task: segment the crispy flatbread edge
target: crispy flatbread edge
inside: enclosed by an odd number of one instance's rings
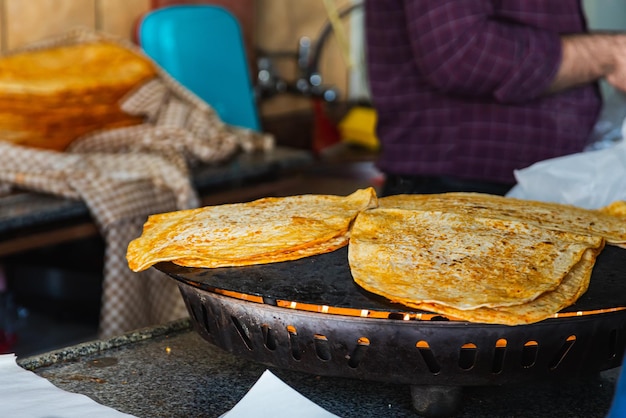
[[[191,251],[191,254],[183,255],[178,255],[174,258],[182,263],[186,261],[197,263],[202,263],[202,260],[223,260],[226,262],[237,262],[240,260],[247,260],[256,261],[259,263],[266,259],[275,259],[280,258],[284,255],[289,253],[307,251],[312,248],[323,248],[325,244],[332,241],[345,236],[348,236],[349,232],[349,228],[338,230],[340,233],[331,234],[306,242],[302,242],[298,244],[292,245],[285,249],[274,250],[256,254],[247,257],[233,258],[224,257],[216,258],[209,256],[195,256],[198,252],[197,250]]]
[[[580,262],[575,265],[563,281],[561,286],[555,290],[544,293],[534,300],[521,305],[495,308],[478,308],[474,310],[464,311],[447,306],[430,303],[404,303],[404,305],[414,308],[443,315],[452,320],[514,326],[535,323],[553,317],[561,310],[573,304],[588,290],[591,274],[597,257],[604,247],[598,248],[588,248]],[[551,306],[548,311],[545,306]]]
[[[598,209],[596,209],[600,212],[621,218],[623,218],[626,222],[626,201],[615,201],[610,204],[605,206]]]
[[[274,254],[268,257],[257,256],[248,258],[236,259],[231,260],[227,259],[199,259],[187,258],[170,260],[175,264],[185,267],[208,268],[231,267],[238,267],[287,261],[292,261],[311,256],[332,252],[348,245],[349,240],[347,235],[339,235],[330,240],[313,244],[313,245],[306,247]]]
[[[626,222],[626,201],[616,201],[606,206],[596,209],[585,209],[574,205],[559,203],[515,198],[474,192],[448,192],[437,194],[404,194],[385,196],[379,198],[379,207],[384,208],[402,207],[407,210],[409,208],[404,205],[397,203],[407,199],[416,199],[421,200],[432,198],[454,199],[458,197],[466,199],[479,198],[486,197],[484,204],[488,205],[494,202],[501,202],[516,205],[524,203],[532,205],[548,206],[552,206],[556,208],[570,208],[582,212],[587,212],[592,215],[596,212],[595,216],[608,216]],[[621,238],[610,232],[603,233],[599,231],[593,231],[589,230],[588,234],[602,237],[606,240],[606,244],[623,248],[626,248],[626,241],[623,234]],[[538,224],[542,227],[567,232],[574,232],[580,234],[585,232],[578,230],[575,231],[569,228],[559,228],[549,227],[542,224]],[[454,208],[449,208],[449,212],[455,212]],[[498,215],[493,218],[501,218]]]
[[[235,259],[223,258],[213,258],[209,255],[200,257],[188,256],[181,256],[181,254],[173,254],[169,256],[153,257],[136,257],[132,255],[139,251],[135,247],[139,245],[139,241],[135,242],[131,241],[127,255],[128,265],[132,271],[137,272],[145,270],[157,263],[164,262],[172,262],[185,267],[212,268],[232,266],[241,266],[259,264],[264,264],[279,261],[289,261],[324,252],[329,252],[344,246],[349,242],[349,236],[346,229],[337,234],[313,241],[299,244],[291,247],[283,251],[275,251],[256,254],[253,256]],[[197,250],[191,252],[197,255]]]
[[[599,212],[619,218],[623,219],[626,227],[626,201],[615,201],[608,205],[597,209]],[[607,242],[608,245],[610,245],[626,249],[626,242]]]

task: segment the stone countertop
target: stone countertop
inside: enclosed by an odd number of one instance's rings
[[[266,152],[242,153],[225,162],[214,164],[200,165],[192,169],[194,185],[201,195],[216,189],[237,187],[265,177],[276,177],[311,164],[314,160],[312,155],[309,151],[280,147]],[[24,228],[41,226],[56,222],[84,218],[89,218],[89,210],[83,201],[36,193],[17,193],[0,197],[0,234],[14,233]]]
[[[236,357],[206,342],[191,328],[187,319],[173,323],[137,331],[107,340],[89,342],[33,357],[18,359],[18,364],[45,378],[64,390],[85,394],[100,403],[139,417],[218,417],[231,408],[242,398],[267,368],[263,365]],[[620,367],[585,378],[560,382],[538,382],[531,384],[463,388],[462,407],[456,418],[474,417],[604,417],[609,409]],[[338,378],[322,377],[298,372],[269,368],[274,374],[300,393],[327,410],[342,417],[418,417],[411,405],[409,386]]]

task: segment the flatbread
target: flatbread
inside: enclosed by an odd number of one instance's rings
[[[534,201],[477,193],[456,193],[410,195],[398,195],[379,198],[379,205],[383,208],[395,208],[449,212],[463,214],[476,217],[484,217],[507,220],[515,220],[532,224],[544,228],[584,235],[591,235],[603,237],[610,244],[623,246],[626,242],[626,218],[614,215],[620,206],[616,204],[614,208],[608,208],[603,211],[585,209],[574,206],[554,203]]]
[[[600,249],[587,249],[580,262],[576,264],[566,276],[559,287],[555,290],[542,294],[534,300],[524,304],[507,307],[489,308],[479,308],[472,310],[460,310],[448,306],[431,303],[414,303],[407,302],[407,306],[445,315],[450,319],[482,323],[495,323],[507,325],[518,325],[534,323],[553,317],[558,312],[576,302],[588,289],[590,274]]]
[[[332,251],[348,244],[351,224],[359,212],[377,206],[377,199],[373,187],[354,192],[348,196],[322,195],[304,195],[261,199],[251,202],[205,207],[150,216],[145,225],[141,236],[128,244],[127,259],[132,271],[141,271],[159,262],[170,261],[183,266],[208,268],[260,264],[293,260]]]
[[[322,254],[333,251],[346,245],[348,242],[345,232],[326,241],[321,242],[301,247],[296,247],[282,251],[278,251],[271,253],[267,253],[251,256],[245,259],[245,264],[264,264],[298,259],[317,254]],[[205,262],[203,257],[188,257],[174,260],[174,263],[183,266],[194,266],[198,267],[204,264]],[[223,259],[223,263],[238,263],[234,265],[241,265],[242,260],[228,259]]]
[[[92,94],[98,96],[104,93],[105,97],[111,97],[110,92],[122,94],[139,82],[156,76],[156,70],[151,61],[113,42],[99,41],[88,43],[55,47],[19,53],[0,58],[0,90],[3,94],[17,99],[23,97],[32,99],[41,97],[45,100],[59,99],[76,100],[84,100],[79,96]]]
[[[380,208],[360,213],[353,226],[348,253],[350,268],[355,282],[365,289],[395,302],[412,305],[430,303],[465,311],[484,307],[489,308],[518,305],[535,300],[541,295],[559,288],[563,280],[580,261],[588,250],[598,251],[605,244],[602,237],[577,234],[542,228],[532,224],[509,219],[494,219],[471,216],[467,214]]]
[[[128,114],[121,109],[119,103],[127,94],[149,80],[157,76],[157,69],[150,59],[113,42],[98,41],[73,45],[53,47],[17,53],[0,58],[0,139],[19,145],[63,151],[76,139],[90,132],[139,124],[145,122],[142,116]]]
[[[624,218],[626,221],[626,201],[616,201],[608,205],[598,209],[599,212],[605,213],[612,216]]]

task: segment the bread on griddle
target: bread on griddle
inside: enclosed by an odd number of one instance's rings
[[[565,277],[557,289],[542,294],[532,301],[517,305],[488,308],[484,307],[471,310],[462,311],[445,305],[424,303],[418,305],[408,304],[412,307],[442,314],[454,319],[480,323],[495,323],[507,325],[520,325],[534,323],[555,316],[557,312],[573,304],[587,291],[589,284],[589,275],[601,248],[586,250],[582,258]]]
[[[135,271],[141,271],[159,262],[170,261],[184,266],[209,268],[271,263],[292,260],[332,251],[347,245],[352,222],[358,213],[377,204],[376,194],[373,187],[356,191],[348,196],[322,195],[305,195],[264,198],[250,202],[220,205],[154,215],[147,220],[141,236],[130,243],[127,253],[127,258],[130,268]]]
[[[521,221],[472,217],[464,214],[417,210],[379,208],[362,212],[354,222],[349,245],[349,264],[355,282],[366,290],[407,306],[449,315],[466,320],[503,323],[513,325],[544,319],[575,301],[574,297],[586,290],[596,256],[605,244],[602,237],[551,230]]]
[[[380,208],[398,208],[414,210],[424,210],[448,212],[495,219],[515,220],[549,229],[574,233],[584,235],[592,235],[604,237],[609,244],[620,245],[626,244],[626,221],[624,217],[617,216],[618,207],[623,207],[624,202],[617,202],[603,211],[599,210],[591,210],[564,204],[526,200],[479,193],[454,193],[411,195],[397,195],[380,198]]]
[[[622,218],[622,222],[626,222],[626,201],[616,201],[597,210],[601,212],[615,217]]]

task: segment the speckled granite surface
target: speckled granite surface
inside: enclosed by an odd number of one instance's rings
[[[207,343],[184,320],[171,324],[143,330],[105,341],[95,341],[30,358],[18,359],[20,365],[35,372],[65,390],[84,394],[103,404],[140,417],[218,417],[236,404],[263,373],[266,366],[238,358]],[[604,417],[609,409],[619,369],[612,369],[584,379],[556,383],[540,382],[531,384],[496,387],[469,387],[463,389],[462,406],[456,417],[582,417],[587,418]],[[323,377],[276,369],[270,369],[274,374],[302,394],[334,414],[344,417],[417,417],[411,405],[410,388],[402,385]]]

